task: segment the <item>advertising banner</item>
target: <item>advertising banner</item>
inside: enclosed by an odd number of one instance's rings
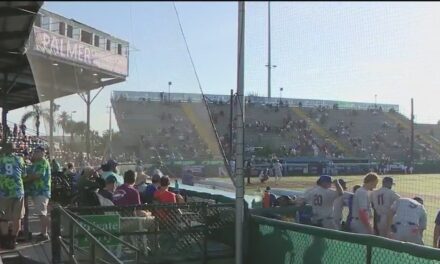
[[[61,58],[77,63],[81,63],[118,74],[126,76],[128,75],[128,58],[122,55],[114,54],[110,51],[82,42],[78,40],[47,31],[47,30],[34,26],[33,31],[34,42],[33,43],[32,50],[40,52],[44,54]]]

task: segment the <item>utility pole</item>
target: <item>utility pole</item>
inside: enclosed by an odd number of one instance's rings
[[[245,194],[244,185],[244,177],[243,173],[244,157],[243,158],[244,150],[244,122],[245,116],[244,109],[245,111],[244,88],[244,57],[245,29],[245,1],[240,1],[238,4],[238,47],[237,70],[237,101],[236,115],[237,119],[236,124],[237,133],[236,154],[235,184],[236,188],[236,201],[235,230],[236,264],[242,264],[244,260],[244,255],[243,251],[244,243],[243,237],[244,237],[243,227],[244,223],[244,192]]]

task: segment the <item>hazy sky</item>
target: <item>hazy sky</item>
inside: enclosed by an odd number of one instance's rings
[[[284,87],[283,97],[326,99],[365,102],[373,102],[376,93],[378,102],[399,104],[404,115],[409,112],[410,98],[414,96],[417,122],[436,122],[440,119],[438,99],[440,84],[440,33],[440,3],[354,2],[272,2],[272,63],[278,66],[273,70],[272,93],[274,97],[279,97],[279,87]],[[101,131],[108,129],[108,111],[105,107],[110,104],[111,90],[144,91],[167,91],[167,81],[173,81],[172,92],[198,92],[198,88],[178,25],[172,2],[45,2],[43,8],[94,27],[130,42],[130,74],[125,83],[109,86],[98,97],[92,107],[92,128]],[[176,2],[205,93],[229,94],[229,89],[236,89],[237,9],[237,2]],[[246,72],[245,85],[246,93],[253,92],[263,95],[267,94],[267,33],[267,2],[248,2],[246,6]],[[75,109],[74,120],[85,120],[85,104],[75,95],[58,100],[62,110],[71,111]],[[10,120],[18,121],[24,110],[16,110],[9,115]]]

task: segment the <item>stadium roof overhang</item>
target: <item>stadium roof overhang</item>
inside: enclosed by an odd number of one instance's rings
[[[39,10],[43,2],[35,2],[31,1],[25,2],[10,2],[0,2],[0,107],[11,110],[57,98],[88,91],[125,81],[126,74],[119,74],[82,63],[76,63],[71,60],[57,56],[46,54],[35,49],[35,35],[31,35],[35,30],[33,24]]]
[[[34,20],[44,1],[22,1],[18,2],[10,1],[0,2],[0,107],[5,107],[9,110],[36,103],[38,102],[38,97],[28,59],[25,54],[25,46],[32,28]]]

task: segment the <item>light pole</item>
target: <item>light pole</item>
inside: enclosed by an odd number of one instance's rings
[[[71,119],[70,117],[71,121],[73,121],[73,114],[77,112],[76,109],[75,111],[71,111],[71,116],[70,114]]]
[[[375,108],[377,108],[377,94],[374,95],[375,99]]]
[[[168,83],[168,101],[171,102],[170,95],[170,91],[172,83],[170,80]]]
[[[281,103],[282,95],[283,87],[280,87],[280,91],[279,102],[279,106]]]
[[[268,98],[271,98],[271,69],[276,67],[276,65],[272,65],[271,62],[271,20],[270,15],[271,11],[270,6],[270,1],[268,1],[268,64],[265,66],[268,67]]]

